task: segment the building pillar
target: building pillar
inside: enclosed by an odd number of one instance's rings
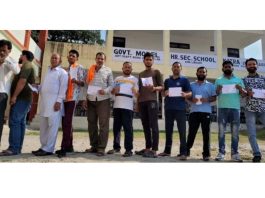
[[[170,65],[170,30],[163,30],[163,45],[164,61],[164,66],[167,67]]]
[[[25,34],[24,45],[25,49],[27,49],[28,51],[30,42],[31,34],[31,30],[26,30]]]
[[[110,65],[110,64],[112,61],[112,54],[113,42],[114,30],[108,30],[107,33],[106,46],[106,50],[107,58],[106,63],[109,67]]]
[[[223,56],[222,38],[222,31],[220,30],[215,30],[214,33],[214,45],[215,53],[217,57],[217,68],[216,72],[217,74],[222,70]]]
[[[40,30],[38,40],[38,45],[42,51],[42,56],[43,54],[45,49],[45,45],[48,38],[48,30]]]
[[[262,60],[264,60],[265,58],[265,35],[262,35],[261,38],[261,43],[262,47],[261,45],[262,56]]]
[[[163,30],[163,47],[164,65],[165,68],[169,68],[170,66],[171,61],[169,60],[171,59],[170,56],[170,30]],[[162,96],[161,111],[163,120],[164,118],[164,101]],[[164,81],[165,80],[165,76],[163,76]]]
[[[45,49],[45,45],[48,38],[48,30],[40,30],[38,38],[38,46],[40,47],[41,51],[41,57],[40,61],[41,63],[40,67],[42,67],[43,62],[43,58]],[[40,71],[39,76],[41,80],[41,75],[42,69],[40,69]]]

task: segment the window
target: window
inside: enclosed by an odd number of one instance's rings
[[[239,50],[240,49],[234,48],[227,48],[227,53],[229,58],[230,57],[239,58],[240,57]]]
[[[125,44],[126,40],[125,37],[113,37],[113,47],[120,47],[125,48]]]
[[[213,52],[215,51],[214,46],[210,46],[210,51]]]
[[[190,44],[184,43],[180,43],[170,42],[170,48],[175,48],[186,49],[190,49]]]

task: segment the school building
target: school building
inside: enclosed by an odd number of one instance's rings
[[[122,74],[121,70],[123,61],[130,61],[133,65],[133,74],[137,75],[140,72],[145,69],[143,62],[143,54],[147,51],[152,52],[155,57],[155,63],[153,67],[159,69],[163,75],[164,79],[171,75],[171,64],[176,61],[182,62],[183,68],[182,74],[188,77],[193,82],[196,78],[196,69],[200,66],[206,66],[208,70],[208,80],[213,81],[222,74],[222,62],[227,59],[231,60],[234,64],[235,69],[234,73],[238,76],[242,77],[247,74],[244,64],[245,59],[249,58],[244,49],[251,44],[259,40],[261,44],[260,52],[262,55],[262,59],[254,55],[253,57],[259,59],[259,65],[258,72],[265,75],[265,59],[265,49],[265,31],[263,30],[170,30],[108,30],[106,36],[106,41],[103,46],[95,45],[54,42],[47,41],[44,46],[43,59],[42,64],[37,64],[41,70],[40,77],[46,73],[47,68],[50,63],[50,57],[52,53],[59,53],[62,57],[62,66],[68,66],[67,57],[69,50],[74,49],[78,50],[80,54],[79,63],[86,68],[95,63],[95,54],[102,50],[107,55],[106,65],[112,69],[114,77]],[[0,36],[10,39],[7,32],[11,33],[21,40],[20,43],[24,44],[23,35],[16,35],[17,31],[0,31]],[[160,103],[160,115],[163,119],[163,104],[162,97],[158,95]],[[86,114],[78,107],[76,113],[78,116]],[[22,49],[21,45],[15,48]],[[16,53],[16,49],[11,53]],[[35,52],[35,49],[29,48]]]

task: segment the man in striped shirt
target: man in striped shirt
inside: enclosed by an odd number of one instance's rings
[[[88,149],[84,152],[93,153],[97,153],[97,156],[105,156],[105,149],[107,145],[109,130],[110,106],[110,94],[113,84],[113,76],[112,72],[110,68],[104,65],[106,59],[106,55],[102,52],[97,52],[95,60],[96,64],[89,67],[87,74],[87,82],[88,86],[87,93],[87,99],[83,105],[85,109],[87,109],[88,130],[91,148]]]

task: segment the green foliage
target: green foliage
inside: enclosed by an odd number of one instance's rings
[[[71,43],[88,44],[96,44],[102,45],[104,42],[105,41],[100,38],[100,31],[98,30],[49,30],[48,33],[48,41],[63,42]],[[32,37],[35,42],[39,42],[38,41],[39,30],[32,30]]]

